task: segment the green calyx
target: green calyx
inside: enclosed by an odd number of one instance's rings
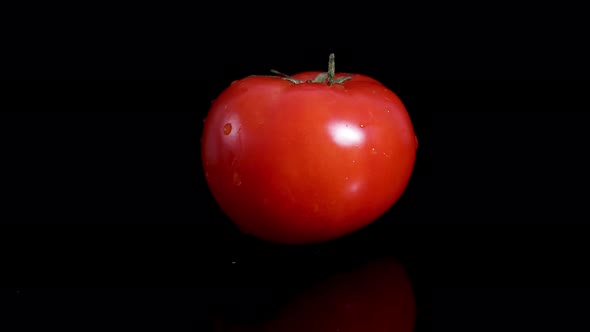
[[[295,84],[310,83],[325,83],[329,86],[336,84],[341,84],[346,81],[352,79],[352,76],[346,76],[335,78],[335,57],[333,52],[329,57],[328,71],[319,74],[312,80],[303,81],[282,73],[276,70],[271,70],[272,73],[279,76],[283,79]]]

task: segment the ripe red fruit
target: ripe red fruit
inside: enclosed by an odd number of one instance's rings
[[[374,79],[360,74],[334,73],[332,56],[328,73],[306,72],[291,76],[250,76],[233,83],[221,93],[212,105],[205,123],[202,139],[202,159],[208,185],[219,206],[242,231],[269,241],[285,243],[306,243],[326,241],[355,231],[373,222],[391,207],[403,193],[413,170],[417,146],[417,141],[408,112],[396,94]]]

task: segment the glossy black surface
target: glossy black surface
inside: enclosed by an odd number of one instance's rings
[[[476,81],[399,81],[386,65],[367,66],[344,54],[339,57],[339,68],[352,71],[364,69],[400,95],[414,121],[420,144],[414,176],[401,201],[371,227],[333,242],[302,247],[272,245],[241,235],[218,209],[208,191],[199,165],[199,139],[202,120],[211,100],[232,80],[275,67],[287,72],[324,66],[323,54],[314,54],[313,60],[281,59],[235,62],[218,75],[208,70],[204,79],[189,81],[121,82],[19,82],[3,85],[4,109],[0,118],[2,157],[2,219],[0,229],[1,301],[7,304],[1,324],[10,324],[3,331],[23,330],[96,331],[162,330],[171,331],[212,331],[220,316],[239,322],[262,320],[315,280],[381,256],[394,256],[403,263],[413,283],[418,312],[416,331],[472,331],[525,330],[547,327],[565,331],[585,330],[582,317],[587,310],[587,274],[584,263],[588,245],[584,230],[586,125],[587,84],[574,82]]]

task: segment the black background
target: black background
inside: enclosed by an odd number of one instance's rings
[[[216,24],[204,23],[208,12],[191,10],[178,20],[153,8],[145,15],[140,11],[119,14],[125,19],[105,20],[81,15],[16,30],[2,74],[5,78],[46,80],[4,82],[0,131],[2,162],[1,281],[1,300],[7,304],[5,330],[128,330],[209,331],[219,310],[236,321],[262,318],[281,296],[325,273],[381,255],[393,255],[403,262],[411,277],[418,303],[417,331],[587,330],[588,290],[586,216],[586,119],[588,82],[565,80],[588,74],[574,36],[544,26],[500,35],[493,29],[477,30],[478,39],[463,35],[464,28],[421,29],[419,24],[395,29],[382,20],[364,30],[311,17],[309,24],[297,24],[280,15],[270,15],[267,20],[212,16]],[[420,144],[414,175],[402,199],[378,221],[361,231],[330,243],[301,247],[273,245],[241,235],[218,209],[208,191],[200,166],[199,141],[203,121],[211,101],[233,80],[275,69],[288,73],[325,69],[329,52],[336,52],[336,70],[363,73],[379,80],[399,95],[412,117]],[[547,48],[559,49],[557,57],[546,53]]]

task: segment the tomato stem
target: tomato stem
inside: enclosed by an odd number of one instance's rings
[[[303,82],[288,75],[273,69],[271,69],[271,71],[272,73],[280,76],[284,79],[289,81],[295,84],[300,84]]]
[[[334,53],[329,54],[328,71],[327,77],[328,83],[327,81],[328,86],[334,84],[335,72],[335,57]]]
[[[343,76],[335,79],[335,56],[333,52],[329,56],[328,68],[328,72],[323,72],[317,75],[313,80],[308,80],[304,82],[306,83],[323,83],[327,81],[327,85],[330,86],[334,84],[341,84],[346,81],[352,79],[352,76]],[[305,83],[298,79],[292,77],[276,70],[272,69],[271,72],[276,75],[280,76],[281,78],[291,82],[292,83],[297,84]]]

